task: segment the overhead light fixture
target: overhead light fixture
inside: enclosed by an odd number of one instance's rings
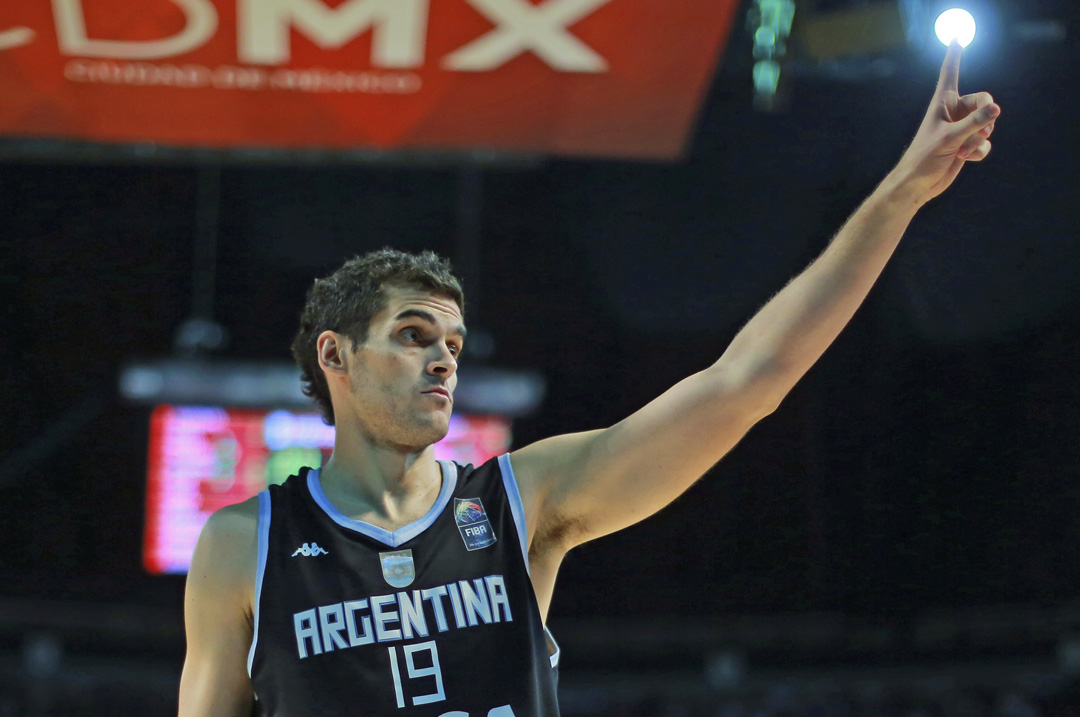
[[[301,391],[300,370],[290,361],[237,361],[196,357],[133,362],[123,368],[119,377],[119,394],[131,403],[150,406],[163,404],[282,408],[315,410],[315,404]],[[493,413],[510,417],[527,416],[538,407],[546,391],[546,382],[538,372],[475,366],[459,368],[460,381],[454,395],[456,408],[470,413]]]
[[[753,67],[754,99],[755,106],[764,111],[773,111],[779,103],[778,95],[783,61],[787,51],[787,42],[791,32],[796,8],[794,0],[754,0],[748,18],[748,27],[753,37],[753,54],[755,62]]]
[[[964,47],[970,45],[976,34],[976,22],[971,13],[961,8],[953,8],[942,13],[935,22],[934,31],[936,36],[943,45],[950,45],[954,38]]]

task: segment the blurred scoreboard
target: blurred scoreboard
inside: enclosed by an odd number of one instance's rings
[[[152,413],[151,422],[143,563],[152,574],[186,573],[199,532],[210,514],[222,507],[243,501],[273,484],[279,484],[304,466],[319,467],[331,455],[335,429],[323,423],[320,413],[310,412],[160,405]],[[510,419],[491,415],[453,415],[447,436],[434,447],[435,458],[477,465],[510,449]]]

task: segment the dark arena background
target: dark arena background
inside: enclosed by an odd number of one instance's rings
[[[154,406],[210,403],[142,379],[155,366],[216,370],[221,407],[243,409],[224,386],[286,363],[307,286],[353,255],[384,246],[434,250],[453,260],[466,285],[470,337],[461,383],[520,379],[526,405],[507,410],[513,448],[552,435],[611,425],[716,358],[751,315],[813,259],[899,158],[923,118],[945,48],[935,41],[890,44],[878,25],[885,0],[757,0],[737,4],[686,127],[685,146],[671,155],[487,148],[482,136],[465,149],[292,147],[257,149],[53,134],[49,112],[37,115],[42,131],[0,131],[0,715],[174,715],[184,651],[183,571],[156,570],[147,553]],[[548,625],[561,643],[560,692],[564,715],[768,717],[814,715],[1049,717],[1080,714],[1080,105],[1074,79],[1080,63],[1080,14],[1075,0],[973,0],[965,5],[984,25],[962,60],[961,92],[990,91],[1003,109],[988,160],[967,166],[953,187],[919,213],[869,298],[840,337],[779,407],[685,495],[655,517],[569,553],[559,575]],[[19,72],[0,32],[0,113]],[[905,17],[932,18],[949,4],[902,2]],[[755,64],[772,57],[779,83],[755,78]]]

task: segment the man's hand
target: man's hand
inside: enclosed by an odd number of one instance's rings
[[[947,51],[934,97],[915,138],[892,173],[919,206],[940,194],[950,186],[966,162],[984,160],[992,148],[989,139],[1001,110],[989,93],[983,92],[961,96],[958,91],[959,73],[962,49],[959,43],[954,40]]]

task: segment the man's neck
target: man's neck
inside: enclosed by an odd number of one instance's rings
[[[377,444],[353,428],[339,425],[332,455],[320,472],[320,483],[331,502],[347,516],[384,527],[404,525],[421,516],[432,506],[440,491],[442,482],[441,471],[430,445],[418,452],[402,447]]]

